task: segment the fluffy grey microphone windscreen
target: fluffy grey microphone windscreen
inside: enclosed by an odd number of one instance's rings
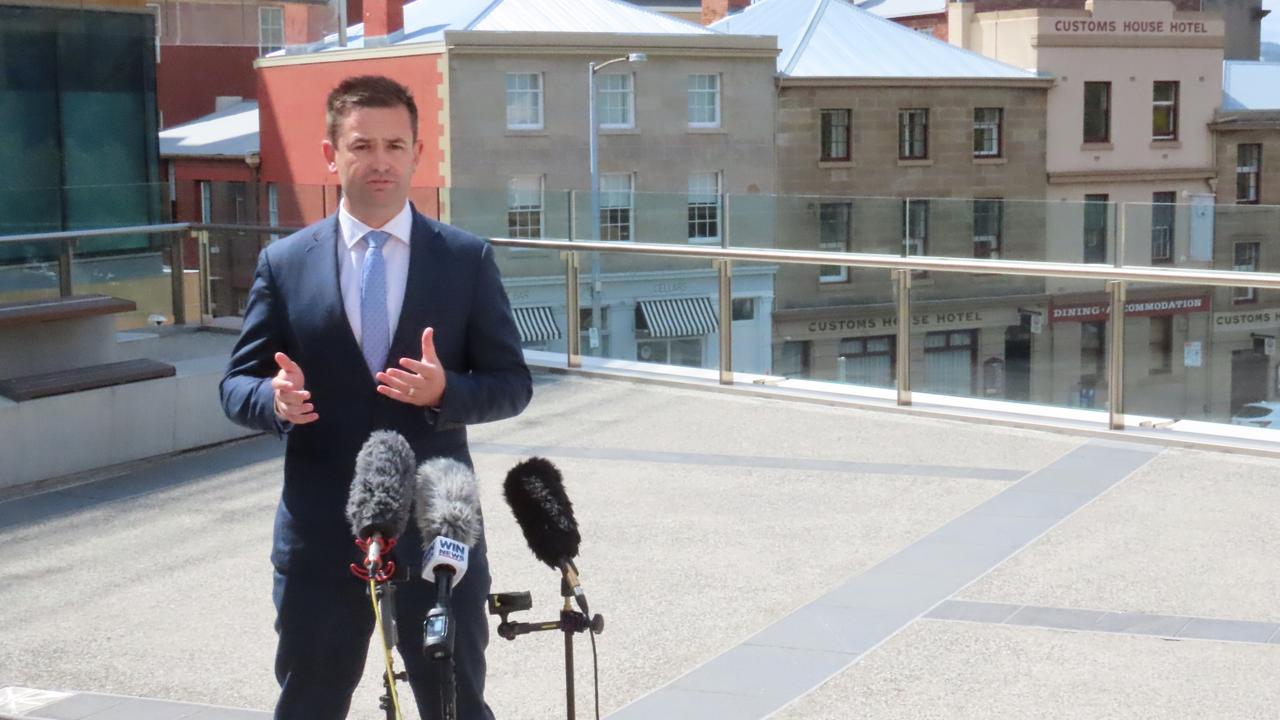
[[[446,537],[469,546],[474,546],[480,538],[482,519],[478,482],[474,472],[464,464],[450,458],[434,458],[423,463],[418,470],[415,494],[415,514],[424,542],[429,543],[436,537]]]
[[[346,515],[354,534],[360,538],[367,538],[376,532],[387,538],[394,538],[403,533],[410,517],[416,457],[407,441],[400,434],[390,431],[377,431],[372,433],[361,449],[356,459],[355,476],[351,485],[346,511]]]

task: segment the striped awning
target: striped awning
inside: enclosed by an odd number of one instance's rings
[[[639,306],[652,338],[671,337],[699,336],[717,332],[718,328],[717,314],[710,298],[706,297],[686,298],[639,301]]]
[[[557,339],[561,338],[561,331],[555,321],[551,306],[536,306],[532,307],[519,307],[513,308],[513,313],[519,332],[522,343],[531,343]]]

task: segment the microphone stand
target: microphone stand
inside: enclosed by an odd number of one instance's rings
[[[437,602],[435,607],[430,610],[424,623],[424,652],[429,659],[436,661],[440,680],[439,684],[441,696],[441,720],[457,720],[456,695],[456,669],[454,659],[454,651],[456,632],[452,610],[451,599],[453,573],[447,570],[438,570],[435,574],[435,582],[437,589]]]
[[[356,577],[369,583],[368,592],[374,605],[375,619],[382,624],[382,639],[385,656],[386,670],[383,674],[384,693],[379,699],[380,708],[384,710],[386,720],[400,720],[398,697],[393,682],[408,680],[408,672],[395,672],[390,650],[398,644],[398,631],[395,612],[395,589],[392,583],[396,567],[394,561],[388,560],[384,563],[383,558],[397,545],[394,538],[384,540],[378,535],[365,539],[357,538],[354,543],[367,556],[364,566],[350,564],[350,570]]]
[[[489,599],[490,613],[500,615],[501,621],[497,630],[498,635],[507,640],[513,640],[519,636],[537,632],[558,630],[564,633],[566,702],[567,720],[576,720],[575,697],[574,647],[573,640],[575,634],[589,631],[595,634],[603,633],[605,619],[599,613],[590,618],[586,614],[573,609],[571,602],[574,592],[567,579],[561,577],[561,594],[564,600],[559,620],[536,623],[511,622],[507,618],[511,612],[530,609],[532,605],[529,593],[491,595]],[[508,608],[503,605],[515,605]]]
[[[381,582],[376,584],[377,601],[381,609],[381,615],[383,619],[384,646],[390,648],[395,647],[398,642],[398,628],[394,612],[395,606],[395,587],[389,582]],[[391,683],[393,678],[397,681],[408,681],[407,671],[390,673],[383,672],[384,693],[379,699],[380,707],[384,710],[386,720],[400,720],[397,711],[396,704],[392,702],[393,690]]]

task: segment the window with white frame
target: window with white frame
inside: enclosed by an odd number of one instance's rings
[[[1243,204],[1255,204],[1259,202],[1259,184],[1262,155],[1262,145],[1257,143],[1238,144],[1237,151],[1237,185],[1236,202]]]
[[[600,239],[610,241],[630,241],[633,236],[633,194],[634,177],[628,173],[603,174],[600,178]]]
[[[928,220],[929,200],[904,200],[904,256],[924,255],[926,250],[928,227]]]
[[[973,156],[978,157],[999,157],[1002,153],[1002,130],[1003,108],[974,108],[973,129]]]
[[[1169,263],[1173,261],[1173,247],[1176,192],[1153,192],[1151,214],[1151,223],[1152,263]]]
[[[904,256],[925,255],[927,250],[929,200],[920,200],[908,199],[903,202],[904,224],[903,249]],[[927,271],[913,271],[913,277],[927,277]]]
[[[284,48],[284,10],[280,7],[259,7],[259,47],[260,55],[266,55]]]
[[[1255,272],[1259,269],[1260,253],[1260,243],[1255,241],[1249,242],[1238,242],[1234,244],[1233,253],[1233,270],[1244,272]],[[1233,302],[1239,304],[1256,302],[1256,289],[1252,287],[1236,287],[1232,289]]]
[[[1179,85],[1179,81],[1155,81],[1153,85],[1153,131],[1152,138],[1156,140],[1173,140],[1177,139]]]
[[[1083,143],[1107,143],[1111,141],[1110,130],[1111,108],[1111,83],[1102,81],[1086,81],[1083,85],[1084,89],[1083,116]]]
[[[688,78],[688,123],[690,127],[701,128],[711,128],[720,126],[720,74],[690,74]]]
[[[824,203],[819,206],[819,250],[829,252],[849,252],[851,224],[851,204],[846,202]],[[848,266],[838,265],[820,265],[819,270],[819,283],[845,282],[849,279]]]
[[[851,111],[847,109],[822,109],[820,113],[820,161],[848,161],[851,157]]]
[[[905,160],[922,159],[928,159],[928,109],[921,108],[899,109],[899,159]]]
[[[596,83],[598,123],[601,128],[631,128],[635,127],[634,102],[634,75],[627,73],[608,73],[598,77]]]
[[[198,181],[201,203],[201,223],[212,223],[212,189],[211,182],[207,181]]]
[[[999,199],[985,198],[972,200],[973,230],[973,254],[975,258],[999,259],[1000,255],[1003,214],[1003,200]]]
[[[279,209],[278,186],[274,183],[267,183],[268,213],[268,222],[270,226],[276,227],[280,226]],[[270,234],[270,241],[276,240],[283,236],[279,234]]]
[[[535,239],[543,237],[543,207],[544,179],[542,175],[515,177],[508,181],[507,219],[507,231],[509,237]]]
[[[544,121],[543,108],[543,88],[542,75],[538,73],[506,73],[506,112],[508,129],[542,129]]]
[[[690,241],[716,241],[720,238],[719,227],[719,205],[721,190],[721,176],[719,172],[691,174],[688,178],[688,209],[687,213],[688,235]]]

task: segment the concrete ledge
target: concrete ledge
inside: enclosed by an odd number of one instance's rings
[[[255,434],[226,420],[218,401],[218,385],[224,369],[223,358],[204,358],[175,362],[176,376],[16,403],[0,403],[0,438],[4,438],[3,464],[0,468],[0,490],[142,459],[200,447]]]

